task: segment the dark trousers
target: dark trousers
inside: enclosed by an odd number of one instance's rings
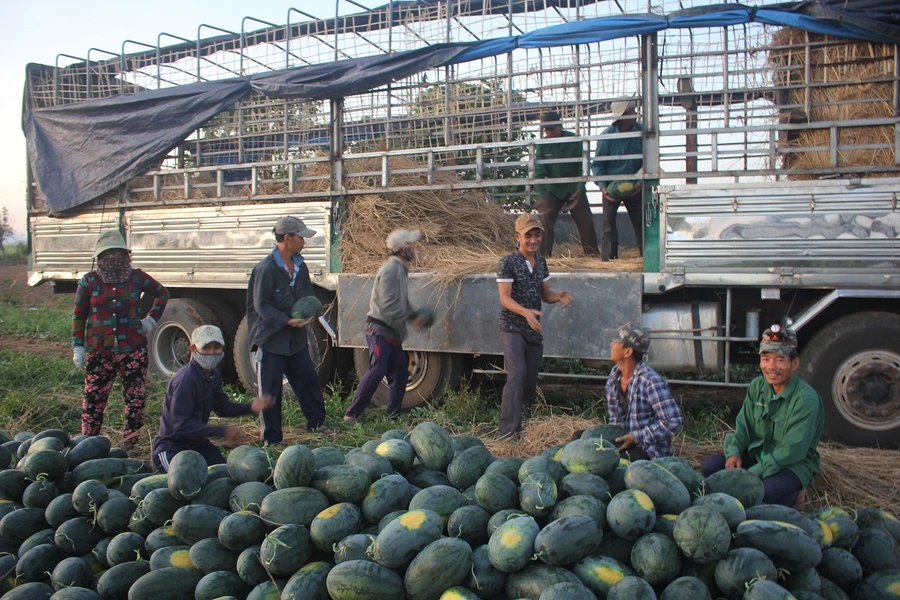
[[[522,431],[522,415],[523,407],[530,405],[535,401],[537,393],[537,381],[542,359],[543,346],[541,342],[529,342],[521,333],[498,330],[499,339],[504,355],[504,364],[507,376],[502,395],[501,408],[501,417],[498,427],[498,435],[511,435]]]
[[[763,478],[765,493],[763,502],[769,504],[778,504],[790,507],[794,506],[801,488],[801,482],[797,475],[790,470],[786,468],[771,476]],[[701,466],[701,473],[706,477],[725,468],[726,458],[722,452],[707,459]],[[742,463],[742,468],[747,469],[756,464],[756,460],[745,452],[741,457]]]
[[[554,228],[560,211],[566,199],[560,199],[550,192],[544,194],[538,202],[536,207],[541,217],[541,221],[544,228],[541,247],[541,252],[546,258],[551,256],[554,240]],[[582,195],[581,199],[570,212],[578,230],[584,253],[588,255],[599,255],[600,251],[598,247],[597,237],[593,222],[592,214],[586,196]]]
[[[387,410],[388,416],[399,416],[408,379],[408,358],[401,344],[393,344],[384,336],[376,334],[370,334],[366,336],[369,352],[369,366],[357,388],[352,401],[345,415],[355,418],[360,416],[369,405],[382,380],[386,377],[388,382],[389,390],[389,400]]]
[[[616,218],[620,204],[624,204],[633,227],[639,251],[642,256],[642,234],[643,230],[642,215],[642,194],[640,192],[622,201],[615,201],[604,198],[602,202],[603,212],[602,216],[601,237],[602,255],[603,259],[618,259],[618,249],[619,241]]]
[[[158,472],[163,474],[168,473],[171,461],[177,453],[186,450],[193,450],[201,454],[209,465],[220,464],[226,464],[226,460],[219,448],[207,440],[204,440],[196,445],[186,446],[170,446],[165,451],[153,452],[152,460],[155,467]]]
[[[317,373],[308,352],[304,350],[291,355],[279,355],[264,350],[262,359],[259,365],[260,373],[260,394],[270,394],[275,404],[261,415],[261,434],[264,441],[271,444],[279,443],[283,440],[282,425],[282,406],[283,380],[286,376],[306,419],[306,430],[315,430],[325,422],[325,407]]]

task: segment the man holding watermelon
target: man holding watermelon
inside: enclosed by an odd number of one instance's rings
[[[762,375],[751,382],[736,421],[734,432],[725,435],[724,452],[707,459],[700,468],[705,477],[725,468],[747,469],[762,479],[765,491],[764,503],[794,506],[801,492],[820,471],[820,458],[816,448],[823,432],[824,410],[820,396],[811,386],[799,377],[800,360],[796,333],[776,323],[764,332],[759,352]]]
[[[595,159],[591,166],[592,173],[600,179],[596,182],[602,193],[601,255],[604,261],[618,258],[618,234],[616,218],[620,204],[624,204],[634,229],[638,250],[642,253],[642,187],[640,181],[609,181],[605,178],[610,175],[628,175],[637,174],[643,167],[643,158],[611,158],[632,155],[642,155],[642,139],[637,137],[614,139],[603,139],[598,142]],[[612,102],[611,107],[614,119],[613,123],[601,133],[604,135],[642,131],[642,124],[637,120],[635,100],[621,100]]]

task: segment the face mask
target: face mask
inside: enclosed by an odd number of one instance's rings
[[[209,370],[215,369],[218,364],[224,359],[224,353],[210,354],[203,354],[196,352],[192,352],[192,358],[202,369]]]

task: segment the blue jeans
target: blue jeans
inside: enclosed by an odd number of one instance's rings
[[[399,416],[408,379],[408,358],[401,344],[393,344],[384,336],[376,334],[370,334],[366,336],[369,352],[369,367],[359,383],[351,403],[345,415],[356,419],[365,411],[382,380],[386,377],[388,382],[389,390],[389,400],[387,410],[388,416]]]
[[[306,419],[306,430],[315,430],[325,422],[325,407],[317,373],[308,352],[304,350],[291,355],[280,355],[263,350],[262,360],[259,365],[260,373],[260,394],[270,394],[274,402],[273,406],[262,414],[260,427],[263,441],[272,444],[279,443],[283,440],[282,423],[282,406],[283,380],[286,376]]]
[[[789,469],[785,468],[775,474],[762,479],[765,491],[763,502],[767,504],[778,504],[791,507],[795,504],[802,485],[798,476]],[[723,453],[719,453],[704,461],[700,469],[702,474],[706,477],[725,468],[726,458]],[[741,456],[742,468],[747,469],[756,464],[757,460],[746,453]]]

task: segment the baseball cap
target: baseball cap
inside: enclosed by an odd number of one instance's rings
[[[632,323],[627,323],[616,329],[607,330],[607,335],[611,341],[620,341],[626,346],[633,348],[637,352],[644,354],[648,351],[650,344],[650,339],[649,332],[641,327],[637,326]]]
[[[302,219],[292,216],[282,216],[277,222],[273,230],[275,234],[279,235],[288,234],[294,234],[306,238],[314,237],[316,232],[306,226]]]
[[[200,349],[212,342],[218,342],[224,346],[225,344],[223,336],[221,331],[218,327],[210,325],[204,325],[194,329],[191,335],[191,343]]]
[[[797,351],[798,346],[798,342],[796,334],[793,330],[778,324],[774,324],[764,332],[762,338],[760,345],[759,353],[770,352],[789,357],[792,353]]]
[[[416,230],[397,229],[391,232],[388,236],[385,243],[388,249],[392,252],[397,252],[405,246],[418,242],[421,236],[420,231]]]
[[[555,111],[548,111],[543,114],[541,120],[542,124],[542,128],[562,126],[562,118],[559,112]]]
[[[614,117],[617,119],[627,116],[635,115],[636,109],[636,101],[629,99],[627,100],[619,100],[611,103],[611,111]]]
[[[537,228],[543,231],[544,229],[537,215],[533,214],[522,214],[516,219],[515,226],[516,232],[523,235],[532,229]]]
[[[115,249],[123,249],[127,250],[127,246],[125,242],[124,238],[120,232],[116,230],[108,230],[101,233],[98,238],[95,247],[95,251],[94,258],[99,257],[99,255],[108,250]]]

